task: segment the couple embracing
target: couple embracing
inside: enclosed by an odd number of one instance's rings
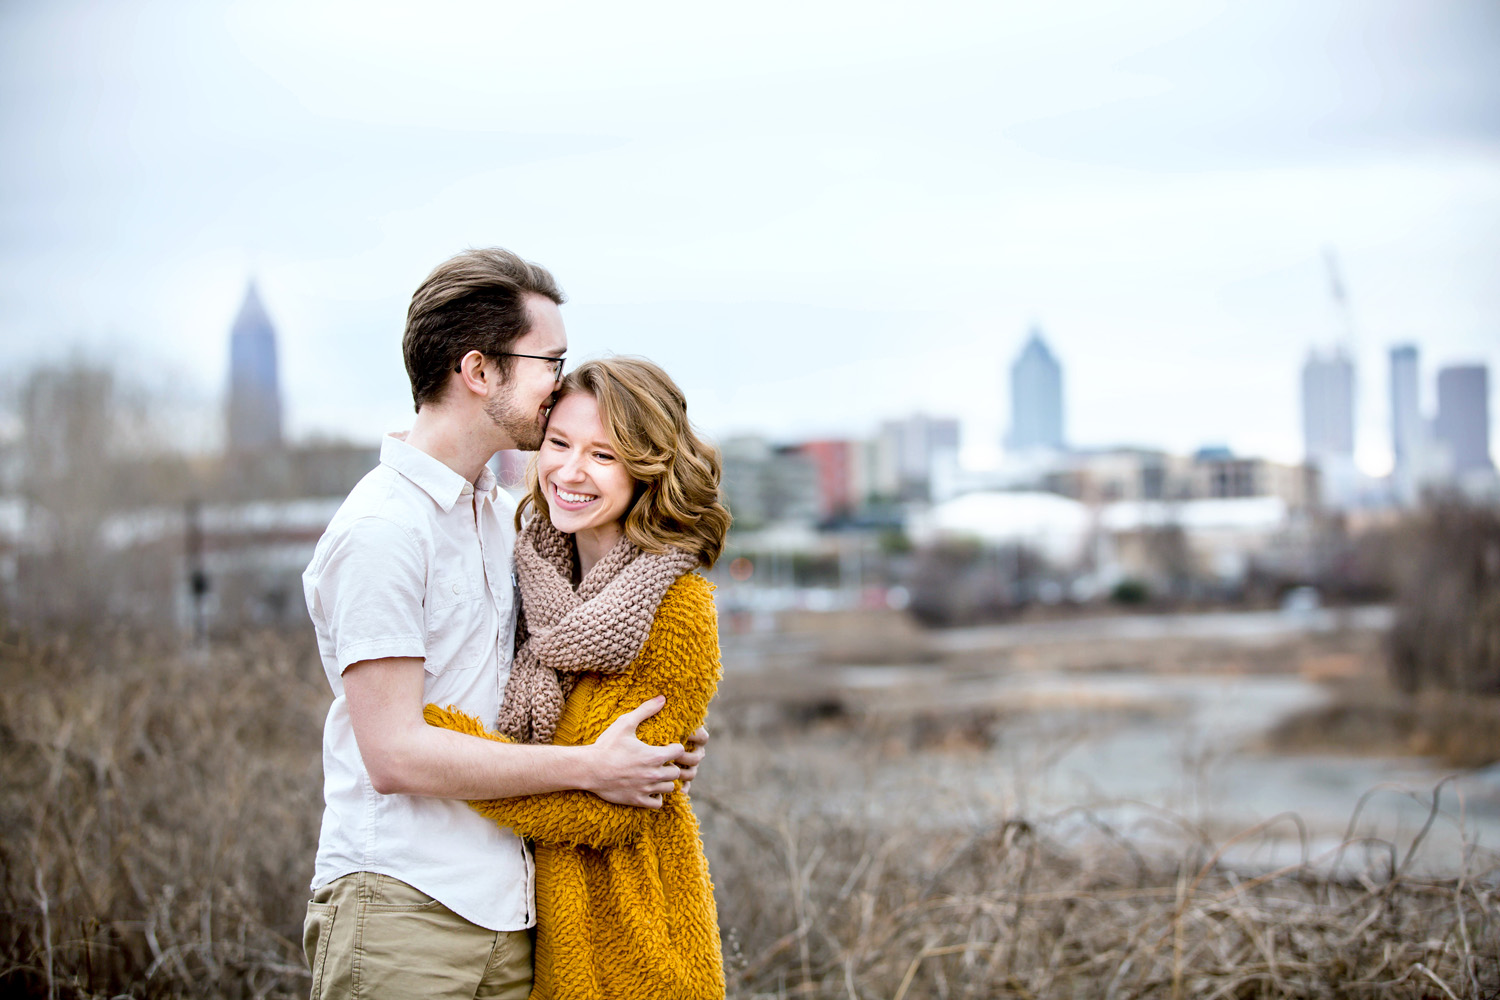
[[[714,564],[731,520],[719,497],[720,455],[689,426],[683,394],[659,367],[638,359],[593,360],[565,375],[561,290],[547,270],[501,249],[461,253],[435,269],[412,296],[402,347],[417,412],[411,431],[383,439],[380,464],[355,487],[328,527],[304,576],[305,595],[334,699],[324,731],[325,806],[304,936],[314,998],[723,998],[725,989],[712,887],[687,792],[709,737],[702,723],[721,670],[711,586],[693,570]],[[485,465],[497,450],[535,450],[519,509]]]

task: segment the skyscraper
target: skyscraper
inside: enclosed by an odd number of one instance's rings
[[[254,280],[248,284],[243,303],[232,328],[227,416],[228,446],[230,451],[254,451],[278,448],[282,441],[282,421],[275,331],[260,299]]]
[[[1493,469],[1489,446],[1488,369],[1483,365],[1462,365],[1440,369],[1437,378],[1437,413],[1433,425],[1434,437],[1446,447],[1455,474],[1461,476],[1467,473]]]
[[[1006,440],[1007,448],[1018,451],[1042,448],[1060,450],[1064,448],[1062,377],[1061,366],[1043,340],[1040,329],[1033,326],[1028,340],[1010,370],[1011,396],[1011,425]]]
[[[1394,459],[1392,477],[1393,491],[1400,502],[1410,504],[1417,500],[1424,469],[1423,443],[1424,427],[1420,406],[1418,349],[1410,344],[1390,348],[1391,438]]]
[[[1360,488],[1359,474],[1354,462],[1354,365],[1345,349],[1337,348],[1325,356],[1316,351],[1310,352],[1302,368],[1301,387],[1305,462],[1317,469],[1320,498],[1323,503],[1336,508],[1347,507],[1356,502]]]
[[[1309,463],[1318,464],[1331,460],[1352,460],[1354,452],[1354,368],[1352,360],[1342,349],[1336,349],[1326,357],[1315,351],[1311,352],[1303,366],[1301,383],[1305,456]]]

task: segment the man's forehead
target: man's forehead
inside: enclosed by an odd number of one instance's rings
[[[567,348],[567,337],[565,328],[558,305],[548,298],[537,294],[529,294],[526,298],[526,305],[529,321],[529,331],[516,342],[518,346],[524,343],[527,348],[526,353],[561,355]]]

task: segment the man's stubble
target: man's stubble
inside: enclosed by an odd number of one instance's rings
[[[540,448],[545,432],[538,411],[525,412],[516,404],[516,386],[506,383],[499,395],[486,401],[484,408],[488,418],[512,440],[514,448],[524,451],[535,451]]]

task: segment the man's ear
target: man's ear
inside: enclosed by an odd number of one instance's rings
[[[458,367],[458,374],[466,389],[478,395],[486,395],[490,388],[489,375],[485,366],[486,360],[483,354],[476,350],[471,350],[463,356]]]

